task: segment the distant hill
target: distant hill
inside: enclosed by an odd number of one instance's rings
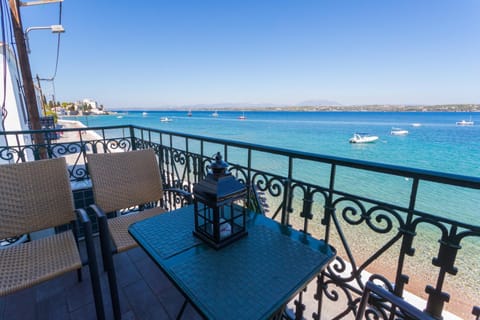
[[[319,99],[315,100],[309,100],[303,101],[297,104],[286,104],[262,103],[240,102],[231,103],[229,102],[218,103],[208,104],[204,104],[184,105],[183,107],[188,109],[188,108],[200,110],[231,109],[233,110],[244,109],[259,109],[257,108],[266,109],[282,108],[301,107],[309,107],[332,106],[336,106],[334,107],[342,106],[341,104],[335,101],[331,101],[323,99]],[[171,107],[174,108],[179,108],[177,107]]]
[[[341,106],[341,104],[335,101],[326,100],[320,99],[316,100],[309,100],[303,101],[295,105],[298,106],[314,106],[312,107],[319,106]]]
[[[353,105],[343,105],[335,101],[323,100],[307,100],[297,104],[285,104],[253,103],[228,103],[200,104],[177,106],[161,106],[154,108],[135,108],[135,107],[112,109],[115,110],[180,110],[222,110],[231,111],[236,110],[247,111],[259,111],[263,110],[268,111],[381,111],[414,112],[425,112],[429,111],[446,112],[480,112],[480,104],[456,104],[434,105],[397,105],[393,104]]]
[[[202,110],[203,109],[209,110],[218,109],[240,109],[244,108],[247,109],[260,108],[258,107],[265,108],[272,108],[281,106],[285,106],[283,105],[274,104],[268,103],[250,103],[246,102],[242,103],[243,102],[233,103],[225,102],[225,103],[204,104],[186,105],[183,107],[187,108],[198,109]]]

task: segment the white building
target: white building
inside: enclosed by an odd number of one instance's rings
[[[87,99],[83,99],[80,103],[77,103],[77,111],[78,109],[78,105],[85,105],[90,106],[91,109],[87,111],[89,111],[89,113],[98,114],[104,114],[103,106],[99,105],[98,102],[92,99],[86,98]]]
[[[0,62],[0,74],[6,76],[6,81],[5,86],[1,86],[0,92],[0,108],[6,110],[6,116],[2,116],[1,131],[20,131],[29,130],[28,121],[28,114],[25,101],[20,89],[22,82],[17,65],[16,58],[11,49],[6,44],[6,65],[4,70],[4,65]],[[0,141],[0,145],[6,146],[11,145],[26,145],[31,143],[31,139],[30,135],[18,135],[19,142],[14,134],[6,137],[1,135]],[[4,56],[4,48],[5,44],[0,43],[0,58],[3,62]],[[27,158],[33,158],[33,154],[27,150]],[[6,101],[4,105],[1,105],[2,101]],[[5,87],[5,91],[1,89]]]

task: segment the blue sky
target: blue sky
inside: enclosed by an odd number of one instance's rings
[[[64,0],[61,20],[67,32],[61,36],[60,57],[54,83],[57,101],[69,101],[92,98],[109,108],[146,108],[225,103],[265,103],[292,105],[308,100],[331,100],[344,105],[361,104],[427,104],[480,103],[480,0],[251,0],[233,1],[218,0],[132,1]],[[33,74],[47,79],[54,74],[57,37],[49,32],[36,30],[29,33],[31,53],[30,60]],[[24,27],[58,24],[59,19],[59,4],[21,8]],[[47,97],[53,93],[52,82],[41,82]]]

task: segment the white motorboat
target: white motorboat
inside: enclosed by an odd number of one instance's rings
[[[162,122],[171,122],[174,120],[172,119],[167,117],[163,117],[159,120]]]
[[[370,143],[374,142],[380,138],[377,136],[364,133],[355,133],[352,138],[349,139],[349,142],[352,143]]]
[[[213,114],[212,112],[212,117],[218,117],[219,115],[217,111],[216,110]]]
[[[144,117],[148,116],[148,113],[147,112],[143,112],[142,115]]]
[[[468,120],[463,120],[456,122],[456,125],[459,126],[472,126],[474,125],[474,121],[471,120],[471,117],[470,120],[466,121]]]
[[[398,128],[392,128],[391,132],[390,133],[391,135],[400,136],[404,135],[408,135],[409,131],[404,129]]]

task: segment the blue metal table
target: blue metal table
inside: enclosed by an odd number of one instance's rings
[[[247,225],[248,235],[219,250],[213,249],[192,234],[194,227],[193,205],[181,209],[166,213],[132,224],[129,229],[131,235],[181,291],[187,299],[206,319],[267,319],[275,315],[309,282],[325,268],[335,255],[335,250],[323,241],[311,237],[280,224],[259,214],[249,213]]]

